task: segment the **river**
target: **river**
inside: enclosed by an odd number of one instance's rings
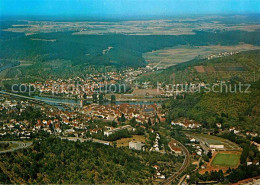
[[[33,97],[37,100],[43,101],[51,105],[53,105],[62,110],[65,110],[65,108],[62,104],[62,103],[67,104],[76,105],[80,105],[80,100],[73,99],[57,98],[43,97],[39,96],[35,96]],[[116,101],[116,105],[118,105],[126,103],[133,105],[146,105],[155,104],[155,103],[160,105],[161,103],[162,102],[148,101]],[[110,103],[110,101],[105,101],[101,104],[104,105],[109,105]],[[87,103],[91,104],[94,102],[90,101],[87,101]]]

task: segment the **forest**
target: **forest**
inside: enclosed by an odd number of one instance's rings
[[[259,107],[260,103],[259,102],[260,98],[259,87],[259,81],[252,85],[250,93],[216,93],[212,92],[208,93],[203,92],[201,93],[194,93],[190,94],[188,93],[183,96],[177,96],[177,99],[171,98],[165,102],[163,106],[167,112],[167,121],[175,120],[182,117],[186,117],[197,121],[203,123],[203,126],[207,128],[216,128],[216,123],[221,123],[223,126],[223,128],[229,128],[235,126],[245,131],[255,131],[260,133]]]
[[[90,142],[84,142],[84,143],[68,141],[53,137],[39,137],[34,142],[32,147],[19,151],[1,155],[0,172],[0,183],[8,184],[15,181],[15,182],[35,184],[59,183],[60,184],[81,184],[79,183],[90,184],[104,183],[108,184],[129,183],[147,184],[152,182],[151,179],[155,171],[152,167],[154,165],[159,161],[175,164],[178,161],[182,161],[182,159],[171,155],[156,153],[158,152],[150,152],[152,153],[134,151],[126,148],[118,148]],[[3,172],[3,170],[8,170],[12,177],[11,181]]]

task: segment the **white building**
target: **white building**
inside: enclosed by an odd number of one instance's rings
[[[129,143],[129,149],[142,150],[142,147],[145,145],[141,142],[132,141],[130,142]]]

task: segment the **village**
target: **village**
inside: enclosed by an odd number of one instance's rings
[[[0,135],[4,138],[18,138],[22,140],[30,140],[42,132],[72,141],[90,141],[104,145],[121,147],[124,146],[132,150],[150,152],[167,153],[171,153],[177,156],[187,155],[184,150],[178,142],[172,139],[168,144],[161,142],[161,137],[166,137],[161,135],[157,131],[153,130],[152,125],[166,122],[166,116],[160,104],[130,104],[126,103],[118,104],[107,104],[105,105],[94,103],[77,107],[73,110],[68,111],[58,109],[57,107],[46,104],[39,104],[28,100],[14,99],[6,95],[1,97],[0,112],[6,115],[6,120],[2,120],[0,124]],[[205,134],[185,134],[189,140],[186,146],[190,146],[192,164],[197,165],[200,173],[204,173],[213,169],[212,165],[214,157],[227,153],[235,156],[241,154],[241,148],[229,141]],[[181,118],[170,122],[171,128],[181,128],[189,133],[189,131],[202,130],[202,124],[193,120],[185,118]],[[243,132],[235,127],[230,127],[228,130],[223,128],[221,123],[217,123],[216,126],[220,132],[231,132],[237,135],[241,135],[257,137],[257,133],[251,132]],[[155,170],[154,178],[160,180],[166,179],[165,172],[162,171],[160,166],[154,165],[153,167]],[[27,117],[28,111],[42,118],[31,119],[31,116]],[[259,165],[258,161],[248,161],[246,165]],[[256,146],[260,152],[260,147],[258,143],[252,141],[252,144]],[[149,135],[154,135],[152,140],[147,143],[147,139]],[[210,155],[214,155],[211,160],[206,157]],[[169,148],[167,152],[165,147]],[[222,170],[228,170],[223,167]]]
[[[101,72],[86,74],[83,76],[79,76],[72,78],[65,79],[67,78],[53,80],[39,81],[32,83],[24,85],[29,85],[34,92],[38,92],[42,95],[54,95],[58,95],[63,98],[71,98],[71,97],[79,99],[93,99],[93,94],[108,93],[124,93],[126,94],[129,89],[128,85],[132,85],[135,83],[135,79],[140,75],[147,72],[157,70],[149,67],[142,67],[135,69],[129,67],[124,70],[117,71],[111,72]],[[146,85],[145,88],[149,88]]]

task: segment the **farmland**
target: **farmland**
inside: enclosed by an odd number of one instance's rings
[[[260,49],[260,47],[259,46],[255,46],[248,44],[244,44],[240,43],[240,44],[233,46],[210,45],[208,46],[188,46],[190,45],[171,47],[173,48],[167,48],[159,50],[154,50],[151,52],[144,53],[143,56],[150,66],[156,66],[159,68],[166,68],[173,65],[191,60],[197,57],[203,58],[227,52],[238,52],[250,50]],[[198,69],[198,72],[200,72],[200,69]]]
[[[247,82],[258,81],[260,73],[258,69],[259,67],[259,50],[254,50],[242,51],[238,53],[223,56],[219,57],[218,56],[210,55],[213,58],[201,58],[197,57],[187,62],[181,62],[175,65],[172,63],[167,63],[167,65],[174,65],[164,70],[160,73],[153,72],[148,75],[144,75],[139,79],[142,81],[149,81],[155,85],[158,81],[173,84],[190,82],[195,83],[202,83],[200,82],[209,83],[214,83],[217,81],[238,81],[238,80]],[[161,60],[159,64],[155,62],[153,63],[149,63],[150,66],[163,67],[164,69],[165,65]],[[189,54],[188,49],[186,55],[187,57]],[[248,50],[250,48],[248,44],[247,46]],[[233,52],[239,50],[233,50]]]
[[[260,28],[257,19],[250,20],[249,17],[245,16],[239,18],[239,22],[239,23],[235,25],[230,25],[226,22],[232,20],[237,20],[239,17],[234,16],[218,17],[220,16],[201,16],[189,18],[190,17],[182,18],[173,18],[169,20],[135,20],[113,21],[108,22],[106,21],[93,21],[89,20],[79,21],[54,21],[50,20],[46,21],[26,20],[12,22],[9,27],[5,28],[5,32],[6,31],[17,33],[24,33],[28,36],[40,33],[62,32],[69,31],[73,32],[74,35],[93,35],[116,34],[141,35],[191,35],[195,34],[194,30],[211,30],[215,29],[222,30],[236,30],[252,32]],[[41,39],[42,41],[51,42],[55,42],[55,39]],[[244,21],[248,24],[243,24]]]

